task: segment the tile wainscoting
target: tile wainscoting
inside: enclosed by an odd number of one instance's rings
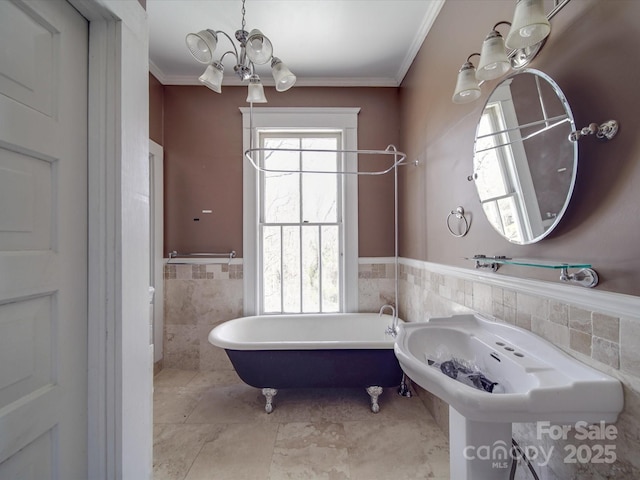
[[[208,371],[218,369],[232,368],[223,350],[212,347],[208,341],[207,336],[211,329],[223,322],[243,315],[243,266],[240,259],[236,259],[231,264],[223,263],[193,264],[165,264],[164,273],[164,300],[165,316],[164,355],[161,368]],[[395,304],[395,267],[392,259],[361,259],[359,267],[358,295],[361,312],[376,312],[386,303]]]
[[[553,451],[550,462],[542,467],[534,461],[540,478],[547,480],[592,480],[640,478],[640,384],[640,298],[554,283],[526,280],[401,258],[399,272],[399,316],[408,321],[420,321],[431,317],[476,312],[531,330],[578,359],[619,379],[624,385],[625,407],[616,425],[616,440],[595,440],[588,442],[574,440],[575,429],[570,432],[566,440],[554,441],[546,434],[539,435],[535,424],[514,424],[514,436],[521,445],[542,452]],[[243,271],[240,258],[231,264],[165,265],[165,338],[163,368],[207,371],[232,368],[224,352],[208,344],[207,334],[217,324],[243,315]],[[359,263],[358,289],[360,312],[377,312],[382,304],[395,303],[395,265],[391,258],[362,258]],[[444,402],[420,389],[416,388],[442,430],[448,433],[448,408]],[[612,463],[599,463],[569,454],[582,443],[589,446],[581,453],[596,454],[600,446],[612,445],[616,460]],[[517,478],[529,478],[521,466]]]
[[[530,281],[493,274],[480,274],[473,271],[402,258],[400,269],[400,316],[409,321],[419,321],[432,317],[477,312],[534,332],[581,361],[620,380],[624,386],[625,406],[616,424],[616,439],[577,440],[575,427],[568,433],[567,438],[554,441],[548,433],[534,424],[514,424],[514,436],[521,446],[527,447],[533,452],[552,452],[548,464],[539,459],[533,463],[541,479],[550,480],[569,480],[640,479],[640,344],[640,298],[554,283]],[[423,390],[417,389],[442,430],[448,433],[448,405]],[[615,454],[615,461],[610,462],[598,454],[604,447]],[[531,478],[521,466],[518,478]],[[579,447],[580,456],[574,455]]]
[[[165,310],[164,327],[164,345],[163,368],[206,371],[217,369],[230,369],[231,365],[223,350],[214,347],[207,341],[208,334],[212,328],[224,321],[243,316],[243,264],[211,263],[207,264],[166,264],[164,271],[164,306]]]

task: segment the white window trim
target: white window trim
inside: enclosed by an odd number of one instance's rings
[[[328,128],[342,130],[344,150],[357,150],[357,118],[360,108],[351,108],[331,107],[325,108],[303,107],[253,107],[254,146],[257,147],[258,135],[254,134],[256,129],[280,128],[285,129],[315,129]],[[258,225],[259,199],[258,195],[259,177],[258,172],[243,154],[243,265],[244,315],[254,315],[258,313],[259,297],[257,264],[258,256]],[[343,200],[344,240],[344,281],[342,287],[344,312],[358,312],[358,186],[357,175],[346,175]],[[246,107],[240,107],[243,117],[243,152],[250,148],[250,109]],[[346,154],[345,159],[346,170],[357,172],[357,154]]]

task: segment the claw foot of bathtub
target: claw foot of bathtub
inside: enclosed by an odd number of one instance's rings
[[[273,410],[273,397],[278,394],[278,390],[273,388],[263,388],[262,390],[262,394],[264,395],[266,399],[265,410],[268,414],[272,412]]]
[[[380,408],[378,402],[378,397],[382,394],[383,388],[378,386],[371,386],[366,388],[366,390],[370,397],[371,401],[371,409],[373,413],[378,413]]]

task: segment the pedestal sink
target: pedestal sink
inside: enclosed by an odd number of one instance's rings
[[[400,364],[407,375],[419,385],[439,397],[450,405],[450,448],[451,478],[458,480],[497,480],[509,477],[508,462],[496,462],[494,458],[482,460],[472,454],[478,447],[511,449],[511,423],[545,421],[563,425],[571,425],[577,422],[615,422],[623,406],[622,386],[618,380],[580,362],[529,331],[475,314],[433,319],[401,325],[394,349]],[[493,393],[470,386],[444,373],[447,361],[481,372],[484,378],[496,384]]]

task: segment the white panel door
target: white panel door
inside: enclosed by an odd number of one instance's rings
[[[88,25],[84,18],[64,0],[0,0],[0,479],[83,480],[87,478],[87,194],[87,91]]]

